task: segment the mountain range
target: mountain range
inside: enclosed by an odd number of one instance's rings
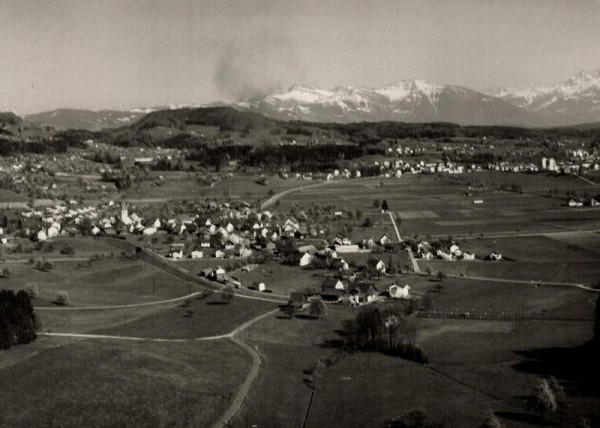
[[[554,86],[535,85],[523,88],[495,88],[483,93],[462,86],[435,84],[420,80],[407,80],[378,88],[340,86],[329,90],[311,86],[295,85],[287,90],[259,97],[246,98],[227,103],[214,103],[210,105],[227,105],[243,111],[259,113],[276,119],[321,122],[399,121],[406,122],[450,122],[462,125],[505,125],[533,127],[563,126],[600,121],[600,70],[589,72],[581,72]],[[106,110],[97,111],[70,109],[61,109],[24,116],[25,121],[53,126],[58,129],[75,128],[94,130],[130,125],[152,111],[174,109],[188,106],[173,105],[167,107],[141,108],[128,111]]]

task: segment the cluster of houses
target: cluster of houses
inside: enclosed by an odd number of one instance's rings
[[[291,293],[288,304],[293,306],[298,310],[305,309],[313,299],[319,299],[327,303],[344,303],[352,305],[362,305],[394,299],[403,300],[411,299],[410,286],[408,285],[401,286],[395,283],[389,285],[380,290],[372,283],[366,282],[350,282],[334,278],[327,278],[324,281],[319,292],[295,292]]]
[[[457,244],[453,243],[446,248],[436,248],[427,241],[421,241],[417,243],[417,250],[415,253],[415,257],[427,260],[438,259],[448,261],[454,261],[458,260],[471,261],[476,259],[475,254],[471,252],[461,250]],[[498,261],[502,260],[502,254],[493,250],[485,259],[491,261]]]

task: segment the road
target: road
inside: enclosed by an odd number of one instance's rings
[[[419,273],[421,272],[418,264],[415,258],[411,248],[407,249],[412,266],[415,273]],[[397,237],[399,243],[402,242],[401,236],[398,228],[392,213],[388,211],[388,214],[395,230]]]
[[[268,207],[275,203],[276,201],[282,197],[297,191],[321,186],[326,184],[335,183],[332,181],[325,181],[309,185],[301,186],[294,188],[285,190],[274,195],[261,204],[261,211]]]

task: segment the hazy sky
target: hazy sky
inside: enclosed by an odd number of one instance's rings
[[[61,107],[117,109],[178,103],[202,103],[258,94],[300,83],[330,88],[337,85],[378,86],[409,78],[462,85],[481,90],[497,86],[519,86],[532,83],[555,84],[580,70],[600,69],[600,1],[517,0],[429,1],[352,1],[176,0],[154,1],[130,0],[0,0],[0,110],[12,109],[26,113]]]

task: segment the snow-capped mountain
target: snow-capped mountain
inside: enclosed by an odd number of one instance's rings
[[[414,122],[429,122],[442,121],[470,125],[524,125],[536,120],[535,116],[501,99],[458,86],[433,84],[422,80],[407,80],[379,88],[355,87],[336,87],[330,90],[307,86],[296,85],[286,91],[255,99],[242,99],[231,104],[233,107],[258,112],[278,119],[329,122],[379,121],[388,120]]]
[[[528,88],[512,89],[504,88],[491,90],[488,94],[502,99],[514,105],[543,116],[548,124],[565,125],[600,121],[600,70],[578,73],[567,80],[554,86],[544,86],[534,85]]]
[[[58,109],[32,114],[22,116],[27,122],[50,126],[56,129],[83,129],[93,131],[98,131],[102,129],[116,128],[132,124],[145,115],[152,112],[162,110],[175,110],[183,108],[195,108],[201,106],[197,104],[170,104],[172,105],[157,107],[140,107],[125,111],[115,110],[101,110],[97,111],[80,109]]]

